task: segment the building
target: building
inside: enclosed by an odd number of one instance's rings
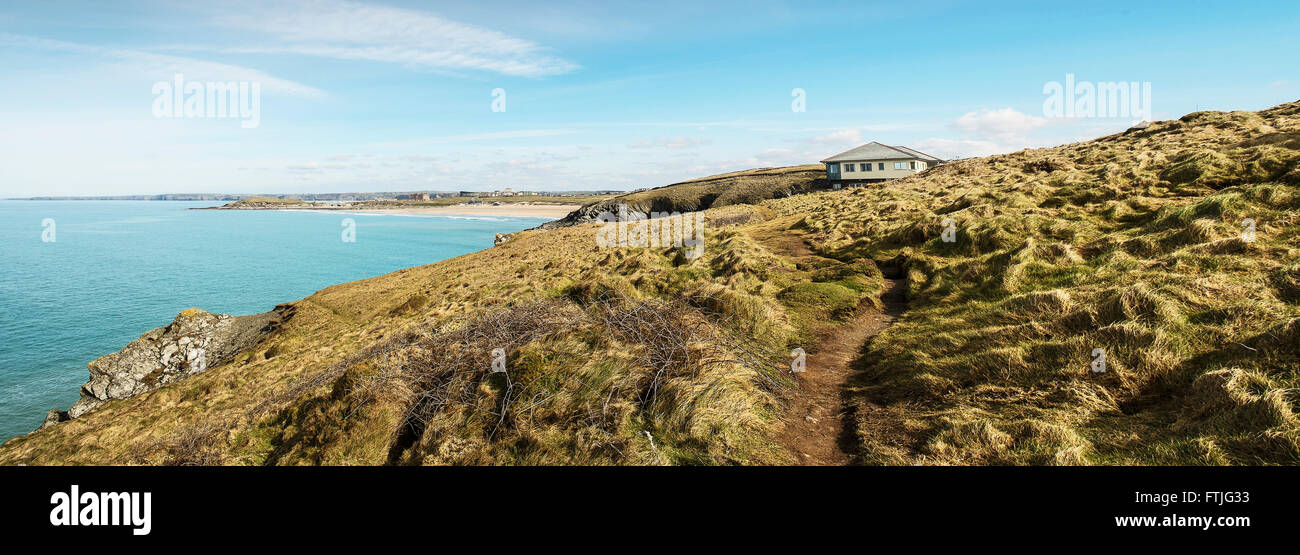
[[[820,161],[826,165],[827,179],[831,187],[837,189],[844,185],[867,183],[876,183],[908,176],[943,163],[942,159],[902,146],[889,146],[874,141]]]

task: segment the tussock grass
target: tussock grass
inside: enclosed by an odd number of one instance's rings
[[[2,463],[399,464],[758,464],[790,461],[774,443],[787,390],[784,355],[864,304],[879,304],[884,281],[879,268],[898,268],[907,281],[908,312],[866,346],[850,391],[859,461],[876,464],[1300,464],[1300,376],[1300,102],[1257,112],[1201,112],[1093,141],[954,162],[896,182],[800,195],[820,176],[820,166],[737,172],[629,195],[622,200],[648,211],[707,209],[704,256],[690,260],[674,248],[604,249],[595,246],[596,224],[523,232],[497,248],[328,289],[293,304],[297,314],[261,346],[203,374],[6,443],[0,453]],[[488,373],[495,348],[506,350],[507,375]],[[1097,349],[1106,352],[1106,372],[1093,372]],[[945,218],[954,222],[955,242],[942,241]],[[1254,242],[1241,236],[1247,217],[1255,222]],[[219,433],[204,433],[203,422],[220,422]]]
[[[1297,219],[1293,175],[1298,159],[1294,141],[1299,104],[1290,104],[1260,113],[1204,113],[1176,122],[1160,122],[1146,132],[1112,136],[1094,142],[959,162],[881,187],[769,203],[805,215],[800,223],[818,248],[842,260],[904,258],[909,281],[910,312],[871,343],[859,385],[858,433],[865,462],[896,464],[1296,464],[1296,344],[1278,343],[1294,336],[1297,290]],[[1107,353],[1107,372],[1091,372],[1094,348]],[[1245,217],[1257,222],[1257,239],[1251,243],[1241,236]],[[941,241],[945,217],[956,222],[956,242]]]
[[[609,297],[584,306],[568,301],[532,302],[494,311],[451,330],[389,339],[392,346],[366,363],[378,367],[341,401],[352,405],[354,411],[386,411],[399,406],[403,412],[389,449],[390,464],[590,464],[739,463],[781,460],[765,443],[761,432],[772,427],[777,393],[791,383],[779,373],[779,358],[729,333],[715,321],[684,303]],[[491,372],[496,350],[503,371]]]

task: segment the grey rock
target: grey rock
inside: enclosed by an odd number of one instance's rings
[[[43,429],[47,427],[70,419],[69,412],[56,409],[51,409],[47,414],[43,422],[38,430]]]
[[[237,354],[259,343],[292,315],[293,307],[282,305],[271,312],[247,316],[213,314],[197,309],[189,309],[180,313],[171,324],[148,331],[119,351],[102,357],[88,364],[90,378],[81,388],[81,398],[66,413],[69,418],[77,418],[111,400],[128,398],[199,373],[233,359]]]

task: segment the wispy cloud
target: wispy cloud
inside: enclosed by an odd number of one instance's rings
[[[555,129],[525,129],[451,135],[422,138],[408,141],[388,141],[369,145],[374,148],[419,147],[425,146],[474,142],[548,137],[578,133],[577,129],[557,128]]]
[[[220,50],[225,52],[304,55],[347,60],[362,60],[393,63],[428,70],[479,70],[514,76],[536,77],[568,73],[578,68],[577,64],[554,55],[539,44],[486,28],[449,20],[429,12],[337,0],[297,0],[285,3],[248,3],[233,7],[224,4],[212,14],[213,22],[221,26],[264,33],[278,39],[279,43]]]
[[[861,130],[857,129],[841,129],[830,133],[816,136],[810,139],[809,142],[815,145],[836,146],[836,147],[853,146],[859,145],[867,142],[862,135]]]
[[[652,141],[648,140],[638,141],[628,145],[628,148],[641,149],[656,147],[660,147],[668,149],[686,149],[711,143],[708,139],[696,137],[682,136],[677,137],[662,137]]]
[[[182,73],[195,80],[248,81],[258,82],[264,91],[302,97],[326,97],[325,91],[297,82],[272,76],[256,69],[184,57],[126,49],[89,45],[0,32],[0,47],[40,51],[71,53],[90,56],[116,66],[161,80],[169,80],[174,73]]]

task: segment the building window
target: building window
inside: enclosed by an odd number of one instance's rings
[[[839,164],[835,163],[827,164],[827,169],[829,173],[839,173]]]
[[[906,162],[895,162],[894,165],[894,169],[897,170],[903,170],[908,169],[908,163]]]
[[[870,163],[867,163],[863,164],[863,171],[872,171],[872,164]]]
[[[885,169],[885,165],[883,162],[878,164],[878,168],[880,171],[884,171]]]
[[[845,171],[847,172],[851,172],[855,171],[855,164],[849,163],[850,164],[845,164]]]

